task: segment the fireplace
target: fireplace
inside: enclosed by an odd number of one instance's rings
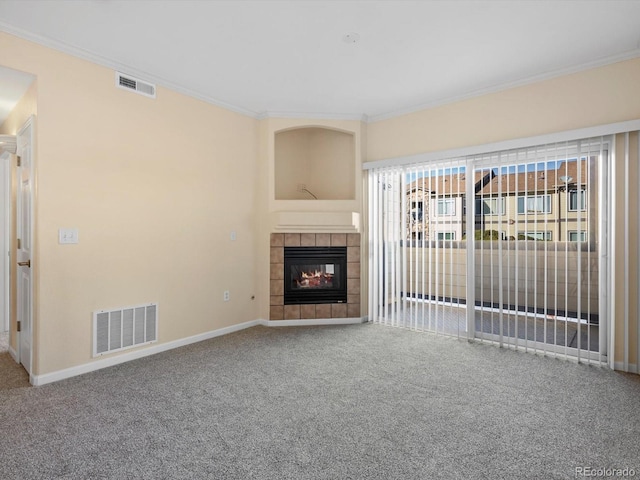
[[[270,233],[270,282],[269,286],[270,300],[269,320],[278,321],[288,321],[297,320],[361,318],[361,290],[360,247],[361,239],[359,233],[329,233],[291,232],[291,233]],[[290,247],[298,247],[302,256],[302,260],[307,259],[306,264],[312,267],[301,269],[313,274],[309,281],[294,285],[290,272],[287,280],[285,280],[285,271],[291,272],[289,261],[285,269],[285,248],[291,253]],[[342,257],[346,246],[346,265],[336,268],[335,264],[344,265],[337,261],[332,261],[325,258],[310,258],[314,252],[332,252],[328,247],[344,247],[336,252]],[[318,302],[316,303],[285,303],[285,285],[288,291],[287,298],[295,288],[294,294],[302,294],[301,290],[306,290],[311,293],[312,298],[299,298],[297,302]],[[327,271],[326,264],[334,264],[334,272],[330,288],[325,282],[320,289],[322,280],[318,278],[321,272],[330,274],[331,266]],[[346,284],[346,303],[344,293],[338,294],[333,302],[327,295],[337,293],[329,291],[338,285],[335,278],[336,272],[342,275],[338,277],[339,285],[344,289]],[[316,292],[311,292],[310,288],[315,286]],[[346,281],[344,276],[346,270]]]
[[[347,303],[347,247],[284,247],[284,305],[309,304]]]

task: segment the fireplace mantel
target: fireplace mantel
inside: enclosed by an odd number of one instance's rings
[[[292,211],[276,211],[271,214],[272,225],[273,231],[285,233],[308,232],[354,233],[359,233],[360,218],[360,214],[356,212],[344,211],[336,212]]]

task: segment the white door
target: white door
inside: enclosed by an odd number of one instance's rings
[[[0,332],[5,332],[9,331],[9,283],[10,259],[9,255],[10,229],[9,219],[10,205],[9,199],[10,185],[10,160],[11,156],[9,152],[5,152],[0,155],[0,223],[2,230],[2,234],[0,240],[0,267],[1,271],[0,278]]]
[[[17,175],[16,195],[17,233],[18,242],[17,255],[17,320],[19,324],[19,360],[27,371],[31,374],[32,344],[32,277],[31,273],[32,245],[32,165],[33,139],[33,128],[32,121],[30,118],[18,133],[17,142],[17,153],[20,159]]]

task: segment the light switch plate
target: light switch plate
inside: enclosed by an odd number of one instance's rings
[[[78,244],[78,228],[59,228],[59,244]]]

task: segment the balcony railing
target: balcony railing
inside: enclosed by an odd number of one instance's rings
[[[484,241],[475,241],[474,265],[475,277],[475,305],[509,311],[525,312],[586,321],[593,324],[598,323],[599,299],[599,264],[598,253],[593,243],[534,241]],[[391,242],[384,243],[388,254],[386,265],[390,269],[392,255],[401,255],[405,257],[406,284],[402,293],[409,298],[444,301],[467,304],[467,241],[430,240],[425,241],[397,241],[394,249]],[[392,264],[398,266],[401,258],[396,257]]]

